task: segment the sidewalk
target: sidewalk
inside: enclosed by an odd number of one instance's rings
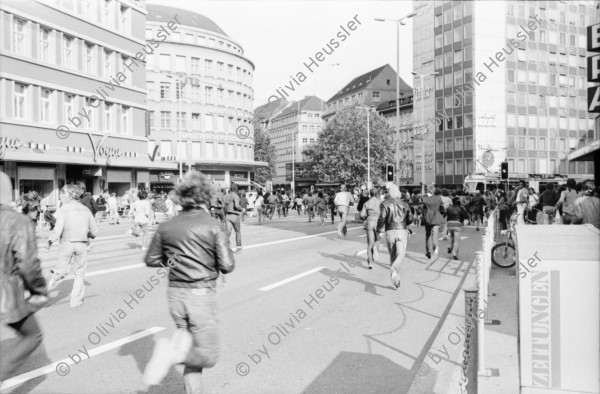
[[[516,273],[516,267],[505,269],[492,265],[489,284],[488,309],[487,318],[491,320],[500,320],[500,325],[485,324],[485,363],[484,367],[488,370],[492,370],[496,376],[479,376],[479,393],[491,394],[520,393],[518,339],[518,313],[517,309],[518,301],[518,277]]]

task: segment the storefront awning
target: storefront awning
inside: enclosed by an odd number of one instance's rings
[[[600,147],[600,140],[596,140],[582,148],[570,153],[568,156],[569,161],[594,161],[594,156],[599,153]]]

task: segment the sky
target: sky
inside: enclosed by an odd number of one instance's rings
[[[411,0],[396,1],[255,1],[149,0],[148,3],[160,4],[197,12],[211,19],[230,37],[241,45],[247,58],[254,63],[254,108],[266,104],[270,95],[277,95],[276,89],[285,85],[293,86],[296,92],[290,92],[289,100],[297,100],[309,95],[315,95],[326,101],[355,77],[386,64],[396,69],[396,24],[392,22],[377,22],[374,18],[400,19],[410,13],[414,7]],[[412,87],[412,20],[400,28],[400,77]],[[312,74],[305,66],[323,46],[331,52],[325,45],[335,38],[339,44],[317,67],[312,66]],[[341,31],[340,24],[351,34],[342,42],[336,35]],[[348,22],[356,18],[361,24],[355,23],[355,31],[348,30]],[[296,77],[298,72],[303,72],[307,79],[301,82]],[[296,84],[290,77],[296,78]]]

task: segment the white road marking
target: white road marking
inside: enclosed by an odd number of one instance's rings
[[[305,272],[286,279],[267,286],[257,289],[260,291],[268,291],[272,289],[276,288],[291,282],[319,271],[325,268],[326,267],[319,267]]]
[[[363,251],[359,251],[355,253],[356,256],[360,255],[365,254],[369,251],[366,250],[361,250]]]
[[[315,234],[311,235],[285,239],[258,244],[244,246],[244,249],[250,249],[263,246],[267,246],[295,241],[305,239],[313,238],[325,235],[337,233],[337,231],[330,231],[332,232],[327,232]],[[86,273],[85,277],[90,277],[120,271],[133,269],[137,268],[146,267],[146,264],[141,263],[102,270]],[[348,228],[348,232],[349,231],[357,229],[362,229],[362,227],[357,227],[353,228]],[[68,279],[73,279],[74,275],[70,275],[65,278]],[[53,268],[51,267],[43,267],[46,268]]]
[[[470,238],[467,236],[463,236],[465,237],[461,236],[460,239],[461,240],[462,240]]]
[[[16,386],[33,379],[56,371],[57,365],[62,364],[72,365],[75,362],[70,358],[66,358],[51,364],[14,377],[4,381],[0,389],[4,390]],[[89,358],[85,358],[82,354],[80,362],[97,355],[119,347],[123,345],[137,340],[149,335],[165,330],[165,327],[154,327],[116,341],[111,342],[88,351]]]
[[[360,238],[361,237],[366,237],[367,235],[368,234],[365,234],[357,236]]]
[[[336,234],[337,230],[335,231],[325,232],[316,234],[298,237],[293,238],[289,238],[280,240],[246,246],[242,247],[245,249],[250,249],[263,246],[275,245],[276,244],[285,243],[300,240],[313,238],[318,237],[323,235]],[[363,229],[363,227],[356,227],[352,228],[348,228],[347,231],[358,229]]]

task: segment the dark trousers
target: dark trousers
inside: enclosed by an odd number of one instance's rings
[[[226,222],[228,234],[229,237],[231,234],[232,227],[236,234],[236,244],[237,248],[242,246],[241,235],[241,226],[240,219],[239,215],[233,214],[227,214],[226,217]]]
[[[42,332],[33,314],[30,314],[19,322],[7,324],[16,334],[16,339],[11,341],[6,341],[10,344],[3,344],[0,349],[0,381],[4,381],[9,378],[14,376],[21,366],[42,342]]]
[[[44,218],[47,223],[49,223],[50,227],[50,230],[53,230],[56,223],[56,219],[52,213],[49,210],[46,210],[45,214],[44,212]]]

